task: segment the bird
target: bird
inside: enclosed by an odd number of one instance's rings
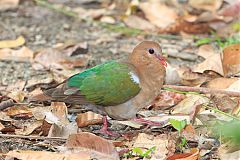
[[[44,95],[49,97],[54,101],[62,101],[71,104],[76,104],[93,106],[92,109],[98,111],[102,114],[104,114],[103,123],[104,124],[101,132],[111,135],[113,133],[108,130],[106,115],[117,120],[128,120],[136,117],[137,112],[143,108],[150,105],[159,94],[164,82],[167,64],[166,60],[162,55],[162,50],[159,44],[153,41],[143,41],[137,45],[129,55],[127,59],[122,61],[112,60],[85,70],[72,76],[53,88],[50,88],[44,91]]]

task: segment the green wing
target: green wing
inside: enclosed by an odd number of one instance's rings
[[[131,75],[132,72],[130,68],[127,64],[119,63],[111,61],[106,63],[99,65],[80,73],[75,75],[68,79],[67,86],[77,88],[79,89],[81,95],[83,95],[87,101],[89,101],[98,105],[108,106],[120,104],[125,102],[138,94],[140,90],[139,83],[135,82]]]

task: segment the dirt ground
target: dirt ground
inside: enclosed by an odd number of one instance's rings
[[[75,19],[41,6],[38,6],[28,1],[26,1],[20,5],[17,10],[1,12],[0,21],[0,39],[13,39],[22,34],[26,39],[26,46],[36,51],[42,48],[51,47],[58,43],[63,43],[68,41],[83,42],[87,42],[89,46],[89,51],[88,53],[91,57],[88,63],[87,68],[111,59],[120,59],[126,57],[127,53],[131,51],[136,44],[143,40],[154,40],[160,42],[163,48],[163,52],[168,54],[168,60],[171,65],[190,65],[199,61],[198,57],[194,53],[196,48],[192,39],[183,39],[176,36],[176,38],[163,38],[159,36],[152,36],[154,35],[144,36],[140,35],[136,36],[125,35],[119,32],[112,32],[111,30],[95,24],[82,22]],[[29,80],[28,79],[33,76],[43,76],[47,73],[43,71],[35,71],[28,62],[24,63],[11,61],[0,61],[0,71],[2,74],[0,83],[4,85],[15,83],[19,79]],[[78,69],[82,71],[82,68]]]

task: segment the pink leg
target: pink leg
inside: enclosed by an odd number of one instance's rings
[[[152,126],[161,126],[165,124],[165,122],[156,122],[148,120],[146,120],[142,118],[134,118],[133,121],[138,122]]]
[[[105,135],[108,135],[116,137],[120,135],[119,134],[108,130],[108,123],[107,116],[104,116],[103,119],[103,126],[100,130],[100,134],[101,133]]]

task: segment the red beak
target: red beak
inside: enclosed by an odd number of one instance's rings
[[[167,63],[165,58],[157,54],[156,53],[156,57],[160,60],[160,63],[166,68],[167,67]]]

